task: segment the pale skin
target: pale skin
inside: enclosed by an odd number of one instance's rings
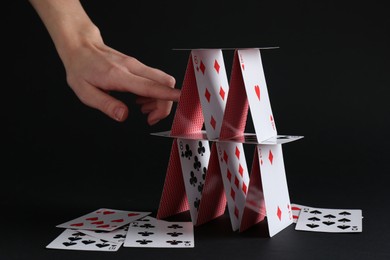
[[[175,88],[175,78],[161,70],[147,66],[133,57],[124,54],[108,46],[104,43],[99,30],[86,13],[79,0],[29,0],[43,22],[49,33],[66,71],[66,81],[82,103],[90,107],[97,109],[118,122],[123,122],[128,118],[129,110],[126,104],[110,95],[110,91],[127,92],[137,95],[136,103],[140,105],[142,113],[147,114],[147,123],[152,126],[170,114],[172,106],[180,97],[180,90]]]

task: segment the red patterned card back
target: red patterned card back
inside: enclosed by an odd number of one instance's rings
[[[240,68],[240,64],[238,59],[237,50],[235,50],[231,73],[230,82],[229,92],[224,115],[220,136],[221,140],[239,136],[244,133],[247,120],[248,111],[249,107],[245,88]]]
[[[220,169],[217,151],[216,145],[217,144],[213,143],[211,149],[211,153],[204,186],[202,193],[202,196],[199,208],[198,218],[196,224],[197,225],[203,224],[224,214],[226,206],[227,201],[225,196],[223,184],[221,177]]]
[[[241,232],[261,221],[265,218],[266,214],[266,210],[260,173],[259,158],[257,150],[257,146],[254,153],[254,154],[251,172],[250,177],[250,181],[243,214],[239,231]]]
[[[177,144],[177,139],[174,139],[172,144],[170,158],[168,166],[162,194],[157,214],[157,219],[162,219],[185,211],[189,209],[189,207],[184,185],[181,166]]]
[[[204,121],[201,105],[199,98],[194,70],[192,59],[192,55],[189,56],[187,67],[180,97],[175,114],[171,130],[171,135],[180,135],[189,134],[200,131],[202,129]]]

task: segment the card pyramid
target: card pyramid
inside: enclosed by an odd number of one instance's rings
[[[171,130],[153,134],[173,138],[172,146],[157,217],[161,219],[189,210],[194,225],[201,225],[224,214],[227,208],[233,230],[244,231],[266,218],[269,232],[271,237],[292,223],[292,215],[283,159],[282,144],[303,138],[299,136],[278,135],[268,93],[261,57],[262,48],[236,48],[234,54],[230,79],[228,82],[222,49],[191,49],[179,100]],[[256,144],[250,173],[249,174],[243,145],[248,144]],[[255,133],[246,133],[245,128],[250,111]]]

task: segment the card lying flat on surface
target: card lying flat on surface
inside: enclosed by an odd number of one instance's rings
[[[362,232],[362,210],[358,209],[339,209],[317,208],[303,206],[300,211],[298,219],[296,225],[295,229],[298,230],[320,232],[349,233]]]
[[[65,229],[59,236],[48,245],[47,244],[46,248],[53,249],[75,250],[96,251],[117,251],[122,244],[123,243],[118,243],[110,242],[106,240],[100,239],[87,235],[83,233],[78,230],[69,229]]]
[[[125,239],[129,224],[122,226],[112,231],[92,230],[83,230],[79,229],[78,231],[92,237],[116,243],[123,243]]]
[[[111,231],[129,223],[133,221],[149,215],[152,212],[138,212],[118,210],[102,208],[95,211],[82,216],[75,219],[56,226],[62,228],[78,229],[89,230],[98,230]]]
[[[155,219],[156,218],[148,217],[139,221],[130,223],[123,247],[144,247],[167,248],[189,248],[194,247],[193,222],[173,222]]]

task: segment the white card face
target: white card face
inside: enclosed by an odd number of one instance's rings
[[[182,139],[178,138],[177,140],[182,170],[184,184],[185,184],[186,193],[190,209],[191,218],[194,224],[196,222],[204,184],[208,165],[210,156],[210,149],[209,142],[204,140],[196,140]]]
[[[203,50],[192,50],[192,57],[197,85],[204,118],[205,127],[209,139],[214,139],[219,137],[229,88],[227,76],[221,49],[207,49]]]
[[[257,146],[259,158],[261,178],[263,187],[264,197],[266,209],[267,219],[270,237],[273,236],[288,226],[293,223],[291,206],[285,172],[282,149],[282,145],[263,145],[261,144]]]
[[[271,107],[266,81],[259,49],[245,49],[243,50],[238,50],[240,65],[249,105],[258,142],[261,142],[277,135],[276,127]]]
[[[362,210],[358,209],[332,209],[322,208],[302,207],[295,229],[298,230],[320,232],[345,233],[349,233],[362,232]]]
[[[119,227],[119,228],[112,231],[91,230],[78,230],[81,232],[89,236],[100,239],[120,244],[124,242],[128,228],[128,223],[127,225]]]
[[[83,233],[78,230],[69,229],[65,229],[59,236],[48,245],[47,244],[46,248],[53,249],[75,250],[96,251],[117,251],[122,244],[123,243],[116,243],[100,239],[94,238],[96,237],[89,236]]]
[[[233,230],[235,231],[239,229],[245,204],[249,183],[249,177],[243,145],[242,143],[228,142],[218,142],[217,147],[220,167],[225,193],[227,199],[229,214]]]
[[[55,227],[75,229],[92,230],[98,230],[111,231],[129,223],[133,221],[146,216],[152,212],[143,212],[127,211],[112,209],[102,208],[95,211],[82,216],[70,221],[58,225]]]
[[[145,223],[130,223],[129,227],[123,247],[144,247],[167,248],[189,248],[194,247],[193,222],[170,222],[162,220],[154,219],[150,218],[150,221]]]

